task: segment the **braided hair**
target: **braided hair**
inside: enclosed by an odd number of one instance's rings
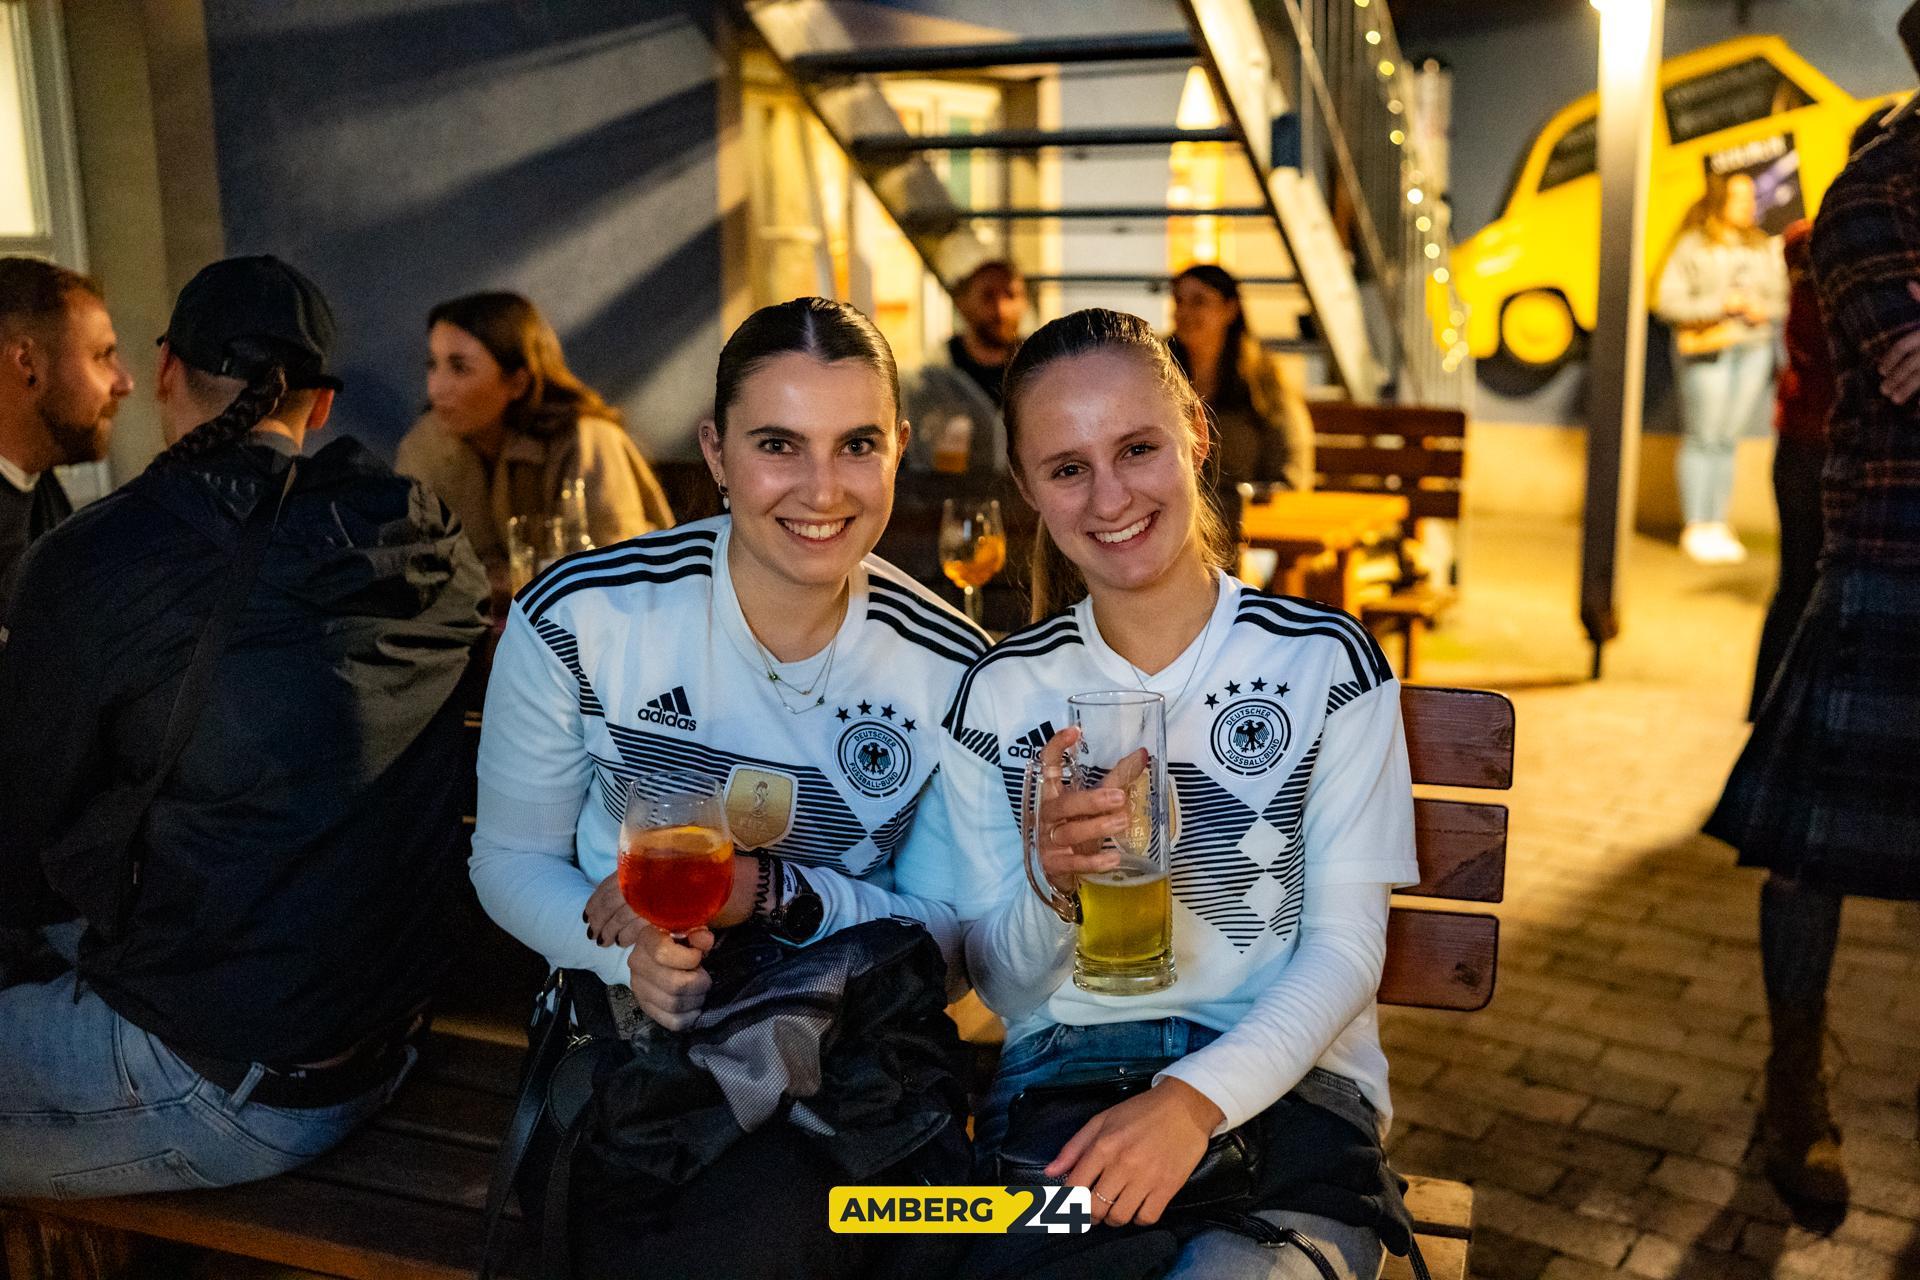
[[[158,461],[175,463],[200,458],[226,445],[240,441],[279,406],[288,391],[285,367],[277,361],[255,367],[240,391],[222,412],[190,431],[161,454]]]

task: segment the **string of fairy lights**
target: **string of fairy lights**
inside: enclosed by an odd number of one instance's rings
[[[1406,304],[1416,313],[1432,313],[1443,373],[1455,374],[1467,359],[1465,306],[1451,286],[1451,273],[1445,259],[1450,215],[1444,200],[1429,200],[1416,146],[1409,148],[1410,128],[1406,104],[1405,64],[1384,16],[1373,12],[1373,0],[1354,0],[1366,45],[1380,54],[1375,66],[1391,119],[1387,141],[1400,152],[1401,183],[1406,204],[1420,210],[1412,222],[1407,245],[1428,286]],[[1429,303],[1428,290],[1438,290],[1438,303]],[[1444,324],[1438,310],[1444,306]]]

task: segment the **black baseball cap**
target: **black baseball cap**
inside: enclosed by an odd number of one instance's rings
[[[328,357],[336,334],[332,310],[317,284],[290,265],[269,254],[231,258],[212,263],[196,274],[180,292],[163,340],[186,364],[217,375],[248,378],[266,364],[279,363],[285,370],[289,387],[341,389],[341,381],[328,372]]]

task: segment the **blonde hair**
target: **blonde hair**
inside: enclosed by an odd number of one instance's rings
[[[1147,321],[1137,316],[1094,307],[1061,317],[1037,329],[1019,347],[1005,374],[1003,411],[1009,460],[1018,468],[1018,443],[1025,397],[1038,373],[1057,361],[1108,350],[1126,352],[1144,360],[1185,421],[1210,422],[1192,385]],[[1036,621],[1071,606],[1088,593],[1081,571],[1064,555],[1042,524],[1037,528],[1027,568],[1031,619]],[[1224,564],[1232,551],[1232,539],[1211,494],[1201,489],[1198,465],[1188,465],[1193,501],[1193,532],[1209,564]]]

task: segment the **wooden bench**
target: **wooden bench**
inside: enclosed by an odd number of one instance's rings
[[[335,1151],[291,1173],[266,1181],[216,1190],[70,1202],[29,1201],[0,1212],[7,1280],[35,1280],[42,1276],[140,1277],[173,1273],[183,1265],[160,1241],[213,1250],[358,1280],[455,1280],[475,1273],[483,1245],[482,1215],[493,1154],[510,1115],[524,1041],[518,1022],[538,982],[540,962],[482,918],[474,918],[455,1000],[431,1038],[421,1064],[389,1108]],[[1471,1011],[1485,1006],[1494,988],[1499,920],[1487,914],[1396,905],[1390,918],[1387,960],[1379,997],[1384,1003]],[[1414,783],[1474,789],[1511,785],[1514,719],[1511,705],[1501,694],[1416,686],[1401,693]],[[1419,797],[1414,808],[1421,882],[1405,896],[1455,902],[1499,902],[1502,893],[1507,822],[1501,805]],[[1471,1190],[1460,1183],[1415,1177],[1408,1199],[1435,1280],[1465,1277],[1473,1214]],[[999,1023],[970,997],[954,1010],[989,1075],[1000,1033]],[[514,1218],[503,1277],[532,1274],[530,1245]],[[1398,1259],[1384,1273],[1393,1280],[1411,1276]],[[62,1230],[61,1222],[108,1230]]]
[[[1406,497],[1409,505],[1402,546],[1412,546],[1424,520],[1460,520],[1465,466],[1466,420],[1462,411],[1398,405],[1360,405],[1339,401],[1310,402],[1315,433],[1317,488],[1332,492],[1386,493]],[[1402,636],[1401,673],[1407,680],[1414,677],[1419,634],[1438,621],[1454,600],[1451,569],[1421,572],[1403,553],[1399,576],[1386,596],[1362,602],[1357,614],[1376,634]]]

